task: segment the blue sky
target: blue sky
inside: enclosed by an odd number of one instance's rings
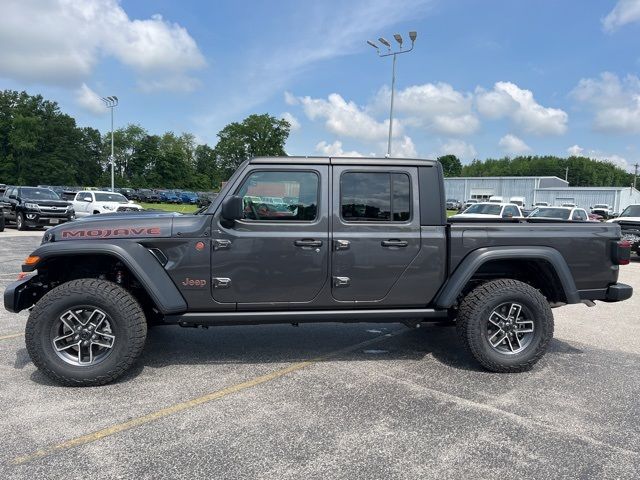
[[[494,0],[330,1],[244,1],[94,0],[78,1],[4,0],[0,28],[0,88],[23,89],[58,101],[64,111],[76,117],[79,123],[107,131],[110,121],[97,96],[117,95],[121,102],[116,111],[116,124],[139,123],[153,133],[168,131],[194,133],[199,141],[215,145],[216,133],[230,121],[239,121],[251,113],[266,113],[291,119],[294,126],[286,149],[292,155],[384,155],[386,148],[391,59],[380,59],[365,41],[401,33],[407,43],[410,29],[419,32],[414,51],[398,57],[393,155],[427,157],[453,152],[465,160],[519,154],[583,154],[629,167],[640,159],[640,0]]]

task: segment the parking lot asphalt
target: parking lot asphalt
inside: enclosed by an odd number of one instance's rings
[[[0,313],[0,478],[221,478],[330,479],[557,478],[640,479],[640,320],[640,294],[620,304],[576,305],[555,309],[556,335],[546,356],[530,373],[496,374],[483,371],[460,346],[453,327],[430,324],[412,330],[400,324],[336,324],[222,327],[203,330],[161,327],[150,330],[145,351],[135,368],[118,383],[96,388],[64,388],[53,384],[35,369],[27,355],[22,334],[27,314]],[[0,233],[0,287],[14,279],[22,259],[39,243],[39,234],[15,235],[8,231]],[[640,289],[640,261],[635,256],[631,265],[622,267],[620,280]]]

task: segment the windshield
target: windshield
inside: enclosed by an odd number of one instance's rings
[[[111,202],[128,203],[128,200],[122,195],[118,193],[95,193],[95,200],[98,201]]]
[[[571,210],[563,208],[538,208],[531,213],[528,217],[546,218],[555,219],[568,220],[570,215]]]
[[[608,205],[601,204],[597,204],[592,208],[599,209],[608,209]]]
[[[59,196],[53,191],[49,189],[36,188],[32,187],[24,187],[20,189],[20,195],[23,199],[42,200],[60,200]]]
[[[476,204],[469,207],[464,213],[467,214],[479,214],[496,215],[500,215],[502,209],[501,205],[493,204]]]
[[[619,217],[640,217],[640,205],[630,205],[621,213]]]

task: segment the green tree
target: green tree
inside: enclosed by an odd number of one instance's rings
[[[265,114],[260,115],[254,114],[246,118],[241,123],[234,122],[227,125],[217,134],[219,141],[215,147],[216,163],[221,170],[222,178],[227,179],[244,160],[258,156],[281,156],[286,155],[284,147],[290,132],[290,124],[285,120]]]
[[[462,171],[462,162],[454,155],[450,154],[436,158],[442,165],[445,178],[446,177],[457,177],[461,175]]]

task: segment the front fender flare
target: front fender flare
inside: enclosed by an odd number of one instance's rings
[[[149,295],[161,313],[166,314],[184,313],[187,309],[187,303],[165,270],[155,257],[143,246],[135,242],[113,240],[107,243],[95,240],[86,241],[53,242],[42,245],[31,254],[40,258],[37,264],[30,266],[23,266],[23,271],[32,271],[36,269],[44,262],[49,259],[67,256],[100,255],[115,257],[127,267],[140,283]]]
[[[486,247],[475,250],[467,255],[458,266],[435,299],[435,306],[439,308],[449,308],[454,305],[457,298],[475,273],[482,265],[494,260],[542,260],[548,262],[554,270],[559,279],[568,303],[580,303],[580,297],[570,270],[563,256],[556,250],[550,247]]]

